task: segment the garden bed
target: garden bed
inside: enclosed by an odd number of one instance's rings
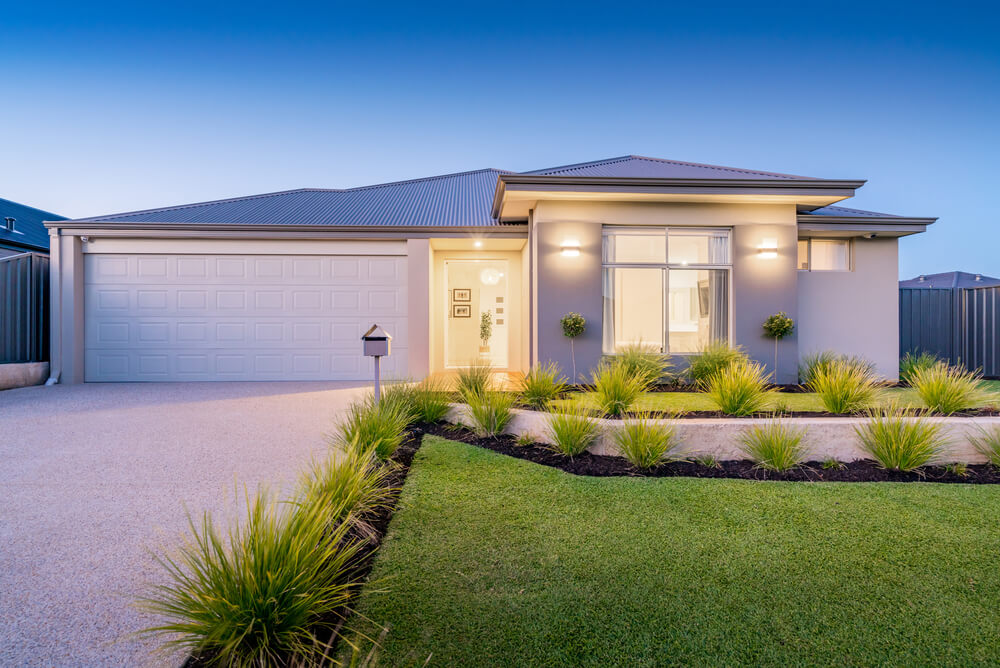
[[[872,460],[863,459],[839,464],[837,468],[825,468],[822,461],[810,461],[786,472],[767,471],[744,459],[738,460],[715,461],[710,464],[693,461],[670,462],[647,470],[637,469],[622,457],[585,452],[573,458],[569,458],[555,452],[541,443],[519,444],[513,435],[505,434],[495,438],[480,438],[469,429],[459,425],[433,425],[427,427],[426,433],[493,451],[498,453],[561,470],[575,475],[599,477],[627,476],[636,477],[681,477],[792,481],[801,482],[932,482],[978,484],[1000,484],[1000,471],[987,464],[965,466],[965,476],[943,466],[929,466],[915,472],[892,471],[881,468]]]

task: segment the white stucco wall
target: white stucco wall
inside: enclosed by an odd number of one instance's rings
[[[798,277],[798,344],[800,357],[823,350],[831,350],[841,354],[859,355],[875,362],[879,373],[891,380],[898,379],[898,244],[895,238],[866,240],[859,238],[853,242],[853,269],[846,272],[816,272],[800,271]]]

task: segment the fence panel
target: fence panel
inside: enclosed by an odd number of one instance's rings
[[[49,360],[49,257],[36,253],[25,253],[0,259],[0,363],[19,362],[40,362]]]

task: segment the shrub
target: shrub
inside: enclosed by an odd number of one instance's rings
[[[586,411],[578,407],[571,407],[559,411],[551,415],[548,421],[548,434],[553,443],[549,447],[556,452],[568,457],[572,457],[582,453],[595,442],[600,432],[600,426]]]
[[[659,383],[668,372],[672,365],[668,357],[653,347],[638,343],[624,346],[617,352],[614,358],[616,362],[624,366],[627,372],[640,380],[645,390]]]
[[[303,504],[321,502],[328,512],[328,525],[334,526],[349,519],[366,534],[370,533],[369,516],[374,512],[383,508],[389,503],[393,490],[387,483],[393,468],[380,465],[373,453],[351,448],[343,452],[330,453],[323,459],[312,463],[308,471],[301,477],[297,502]]]
[[[958,367],[952,367],[943,362],[939,362],[929,367],[918,367],[913,370],[909,378],[910,385],[915,389],[929,410],[939,413],[948,414],[974,407],[986,397],[978,372],[970,372]]]
[[[709,378],[735,362],[749,361],[748,355],[738,346],[731,346],[723,341],[713,341],[706,344],[695,354],[690,357],[687,375],[693,383],[703,387]]]
[[[418,418],[415,399],[416,387],[412,382],[406,381],[388,383],[382,389],[379,405],[393,404],[393,411],[397,411],[407,416],[407,425],[415,422]],[[370,401],[374,403],[373,395]],[[388,405],[383,408],[388,410]]]
[[[505,428],[512,418],[511,410],[515,402],[515,395],[506,392],[486,391],[484,392],[467,394],[466,399],[473,430],[478,437],[496,437],[503,433]]]
[[[457,392],[463,401],[467,401],[467,395],[472,394],[482,394],[493,389],[492,384],[493,369],[490,364],[482,361],[477,361],[469,366],[458,370],[457,375]]]
[[[758,412],[766,406],[774,393],[768,389],[767,375],[760,364],[747,361],[737,361],[717,371],[705,380],[707,394],[722,412],[730,415],[743,416]]]
[[[908,385],[912,384],[911,379],[914,372],[920,369],[929,369],[942,361],[934,354],[927,352],[908,352],[900,359],[899,372],[900,381]]]
[[[984,428],[980,427],[977,434],[970,435],[969,440],[976,450],[986,458],[990,464],[996,468],[1000,468],[1000,426],[994,425],[988,430]]]
[[[803,442],[805,430],[790,427],[787,423],[773,418],[764,424],[754,425],[741,434],[739,438],[744,454],[761,468],[773,471],[787,471],[805,460],[807,449]]]
[[[414,418],[411,406],[397,397],[385,399],[376,404],[372,398],[351,404],[346,414],[337,425],[333,439],[335,445],[357,449],[364,453],[372,452],[381,460],[388,460],[404,440],[407,428]]]
[[[799,379],[801,384],[808,385],[819,371],[827,368],[836,361],[843,361],[853,366],[864,369],[875,375],[875,363],[859,356],[840,355],[831,351],[827,350],[803,356],[799,366]]]
[[[543,365],[536,365],[530,369],[522,381],[521,398],[528,406],[538,410],[544,410],[551,401],[559,397],[567,388],[565,378],[560,376],[559,369],[555,363],[550,362]]]
[[[643,414],[637,418],[625,420],[614,432],[614,441],[620,453],[636,468],[648,469],[671,460],[679,459],[675,453],[679,445],[674,425],[665,422],[652,420],[648,414]]]
[[[357,570],[360,543],[349,541],[350,523],[329,526],[329,514],[345,515],[350,511],[344,504],[332,510],[321,503],[278,505],[259,492],[248,504],[246,521],[236,526],[224,540],[206,512],[200,528],[189,518],[192,536],[176,558],[161,556],[156,559],[167,572],[167,584],[156,586],[150,596],[138,602],[145,611],[168,618],[164,624],[147,629],[143,633],[165,637],[165,645],[183,648],[192,654],[228,666],[300,665],[316,663],[324,635],[336,629],[336,611],[349,602],[353,587],[352,576]]]
[[[870,407],[877,400],[880,381],[869,366],[846,359],[836,359],[815,368],[807,387],[817,394],[828,412],[838,414],[854,413]]]
[[[427,378],[420,383],[414,386],[411,399],[416,420],[425,423],[437,423],[444,419],[450,407],[450,395],[441,381]]]
[[[619,416],[629,411],[643,392],[645,388],[641,380],[630,373],[628,369],[615,360],[608,362],[602,362],[592,374],[592,378],[597,406],[606,415]]]
[[[578,383],[578,378],[576,370],[574,340],[585,332],[586,324],[586,320],[581,314],[574,312],[569,312],[560,319],[560,323],[564,336],[569,339],[571,347],[571,354],[573,373],[573,383]]]
[[[905,471],[911,471],[925,465],[938,462],[944,454],[948,445],[942,436],[942,424],[930,422],[925,415],[908,409],[901,409],[895,403],[884,407],[869,410],[867,422],[855,428],[863,450],[875,459],[883,468]]]

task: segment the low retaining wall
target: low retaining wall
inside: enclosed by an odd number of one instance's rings
[[[43,384],[49,376],[49,362],[33,362],[31,363],[12,363],[0,364],[0,390],[4,390]]]
[[[747,459],[740,448],[739,435],[751,425],[765,423],[768,419],[736,418],[686,419],[657,421],[675,424],[681,452],[685,457],[712,456],[721,461]],[[781,418],[790,425],[805,429],[804,443],[809,447],[808,460],[820,461],[831,458],[844,462],[870,458],[861,448],[854,428],[867,421],[863,418],[799,418]],[[943,435],[951,444],[944,462],[985,463],[986,459],[969,442],[968,435],[978,433],[979,429],[1000,425],[1000,417],[978,417],[972,418],[934,417],[927,420],[944,424]],[[505,432],[517,436],[528,435],[537,442],[552,443],[548,430],[548,413],[543,412],[515,409],[513,417]],[[597,419],[602,426],[601,435],[589,451],[598,455],[619,455],[612,434],[615,429],[622,424],[621,420]],[[447,418],[449,422],[471,426],[465,404],[454,404]]]

